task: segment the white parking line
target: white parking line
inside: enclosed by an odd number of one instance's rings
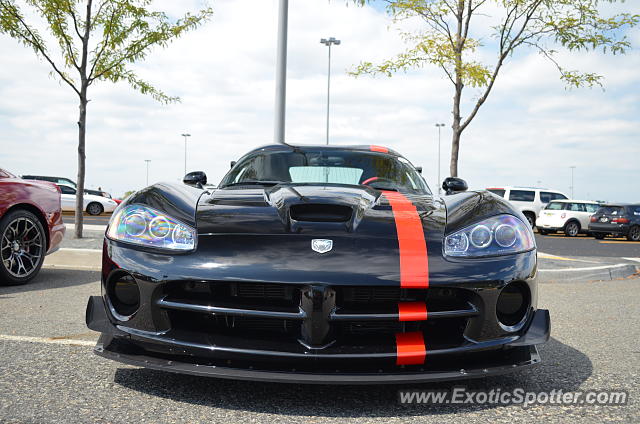
[[[81,252],[102,252],[102,250],[100,249],[95,249],[75,248],[60,248],[59,251]]]
[[[632,261],[640,262],[640,258],[623,258],[621,259]]]
[[[49,269],[55,269],[72,270],[97,271],[101,271],[102,267],[98,266],[72,265],[47,264],[45,263],[42,268]]]
[[[88,346],[92,347],[96,345],[96,341],[81,340],[77,340],[61,338],[52,338],[36,337],[24,336],[4,335],[0,334],[0,341],[4,340],[7,341],[13,341],[33,343],[39,343],[61,345],[84,346]]]
[[[629,266],[632,264],[614,264],[616,265],[597,266],[593,267],[575,268],[548,269],[541,269],[537,271],[542,272],[564,272],[566,271],[571,272],[599,270],[614,268],[617,268]]]

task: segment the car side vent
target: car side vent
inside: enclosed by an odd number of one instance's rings
[[[350,220],[353,212],[352,208],[348,206],[325,204],[299,204],[290,206],[290,215],[292,219],[297,221],[318,222],[345,222]]]

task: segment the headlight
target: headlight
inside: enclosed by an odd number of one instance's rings
[[[500,215],[485,220],[446,236],[444,242],[444,252],[446,256],[464,257],[496,256],[527,251],[536,247],[531,227],[513,215]]]
[[[174,219],[151,208],[139,205],[130,205],[116,212],[109,225],[107,235],[110,239],[144,246],[183,251],[193,250],[195,248],[196,230]]]

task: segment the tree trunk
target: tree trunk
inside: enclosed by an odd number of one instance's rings
[[[84,187],[85,185],[85,142],[86,130],[87,94],[89,84],[89,80],[87,74],[88,52],[88,48],[91,25],[92,0],[87,0],[86,6],[85,29],[84,35],[82,38],[82,50],[81,63],[79,69],[81,87],[79,95],[80,99],[78,127],[79,127],[78,158],[78,167],[76,201],[75,216],[75,238],[83,238]]]
[[[455,130],[453,131],[452,140],[451,162],[450,165],[450,177],[458,177],[458,162],[459,148],[461,132]]]
[[[455,58],[455,91],[453,100],[452,145],[450,167],[450,177],[458,177],[458,160],[460,137],[462,131],[461,126],[461,119],[460,108],[462,92],[464,86],[462,78],[462,52],[464,47],[463,32],[463,21],[465,6],[465,0],[458,0],[456,17],[457,23],[456,37],[454,50]]]
[[[462,82],[458,81],[455,88],[455,93],[453,101],[453,112],[452,135],[452,144],[450,166],[450,177],[458,177],[458,161],[460,142],[460,137],[462,132],[461,125],[460,107],[462,91]]]
[[[79,115],[78,128],[79,132],[78,145],[78,163],[77,186],[76,198],[75,219],[75,238],[83,238],[83,223],[84,201],[85,171],[85,146],[86,126],[87,96],[86,94],[87,88],[83,86],[81,91],[79,111]]]

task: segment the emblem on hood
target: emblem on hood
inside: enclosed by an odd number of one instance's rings
[[[322,254],[331,251],[333,246],[333,240],[325,239],[312,239],[311,244],[312,250]]]

